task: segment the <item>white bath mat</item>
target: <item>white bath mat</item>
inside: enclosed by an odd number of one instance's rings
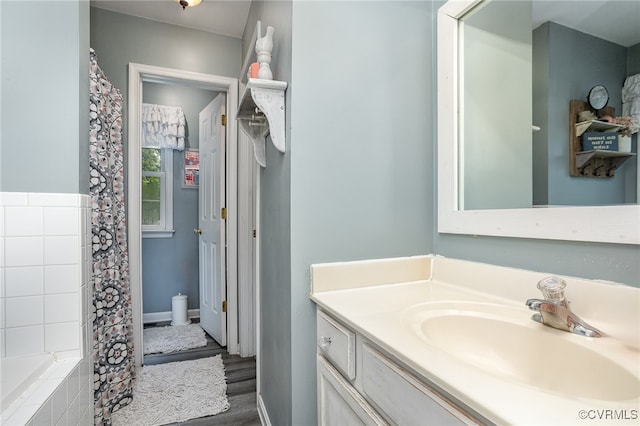
[[[152,327],[143,329],[143,354],[162,353],[168,353],[206,346],[207,343],[204,330],[197,324],[160,327]]]
[[[229,404],[226,394],[227,385],[223,362],[221,356],[217,356],[194,360],[147,366],[137,370],[133,390],[133,401],[127,406],[114,413],[112,417],[112,425],[117,426],[152,426],[185,421],[189,419],[213,415],[228,410]]]

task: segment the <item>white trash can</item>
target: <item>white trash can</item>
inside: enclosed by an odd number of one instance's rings
[[[186,325],[190,323],[190,321],[187,316],[187,295],[181,295],[180,293],[177,295],[172,297],[172,319],[171,326],[182,325]]]

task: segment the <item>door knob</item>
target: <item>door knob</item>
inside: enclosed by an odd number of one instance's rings
[[[202,229],[196,228],[195,230],[194,228],[194,233],[198,234],[198,235],[202,234]]]

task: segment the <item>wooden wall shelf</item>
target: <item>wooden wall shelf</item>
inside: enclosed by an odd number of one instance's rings
[[[577,121],[579,113],[585,111],[592,111],[595,115],[596,111],[592,110],[587,102],[576,100],[570,100],[570,117],[569,121],[570,129],[570,137],[569,168],[571,176],[579,177],[610,178],[614,176],[617,169],[629,158],[636,154],[602,150],[582,151],[581,135],[587,131],[617,132],[624,126],[596,120],[592,120],[580,122]],[[615,117],[615,108],[611,107],[606,107],[599,111],[600,115],[607,115]]]

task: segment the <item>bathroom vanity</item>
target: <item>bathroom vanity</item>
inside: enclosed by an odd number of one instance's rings
[[[323,425],[352,424],[364,424],[387,425],[389,418],[392,424],[407,425],[429,424],[450,425],[477,424],[460,406],[460,401],[454,402],[450,396],[444,396],[442,390],[415,372],[361,334],[357,334],[320,309],[317,315],[318,354],[317,359],[318,381],[318,422]]]
[[[317,305],[318,424],[396,424],[400,425],[445,424],[576,424],[588,419],[601,424],[637,423],[640,406],[640,324],[640,289],[613,283],[566,277],[566,296],[575,314],[607,334],[602,338],[587,337],[554,328],[531,319],[533,313],[524,302],[541,295],[535,285],[550,274],[508,268],[435,256],[416,257],[311,265],[312,289],[311,298]]]

